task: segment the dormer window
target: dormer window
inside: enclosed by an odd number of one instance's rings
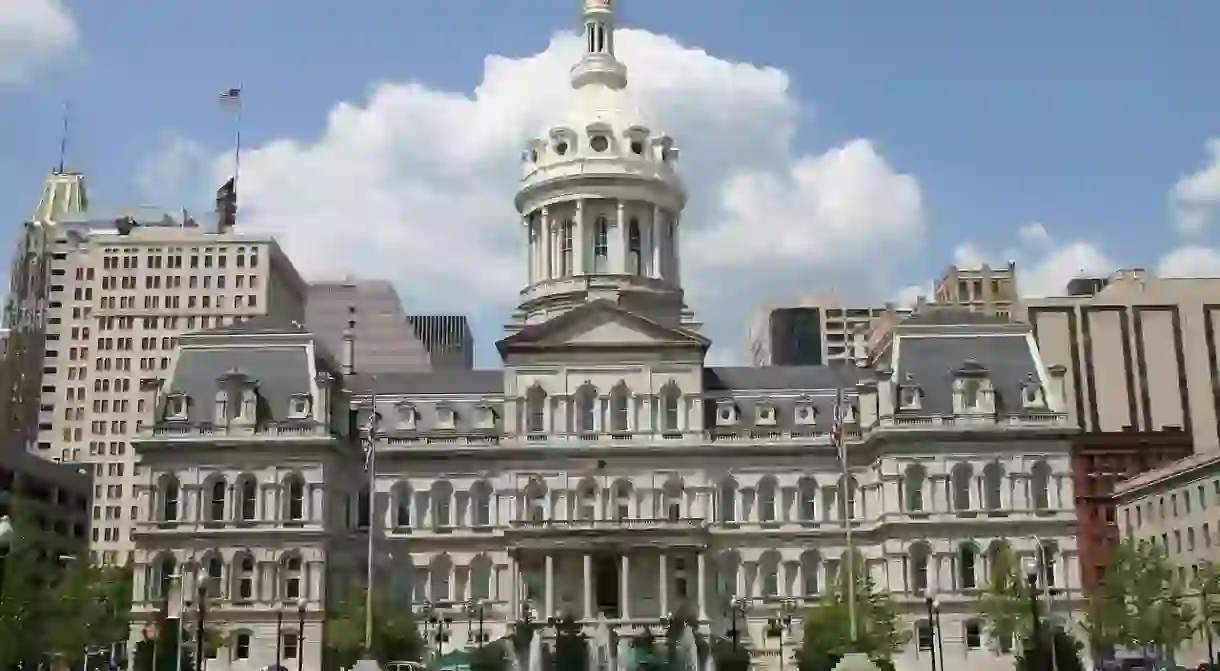
[[[1036,408],[1045,407],[1046,405],[1044,388],[1038,380],[1034,373],[1029,373],[1022,385],[1022,403],[1024,408]]]
[[[609,141],[607,136],[598,134],[600,135],[594,135],[590,140],[589,146],[594,152],[601,153],[605,152],[609,147]]]
[[[816,424],[817,416],[816,411],[812,403],[806,402],[801,402],[794,408],[794,420],[796,424],[808,426]]]
[[[905,377],[904,383],[899,386],[899,410],[921,410],[923,394],[921,387],[915,381],[912,375],[909,372]]]
[[[756,409],[756,425],[774,425],[776,422],[776,411],[775,407],[769,404],[761,404]]]
[[[644,143],[638,140],[633,140],[630,144],[631,153],[638,156],[642,156],[644,153]]]
[[[415,407],[409,404],[403,404],[398,407],[397,428],[404,430],[416,430],[417,414]]]
[[[166,411],[165,416],[168,421],[184,421],[189,419],[189,397],[181,393],[175,393],[168,396],[166,403]]]
[[[717,404],[716,417],[717,424],[723,426],[731,426],[736,424],[738,419],[737,414],[737,407],[731,402],[726,401]]]
[[[476,414],[476,428],[483,429],[494,429],[497,418],[496,410],[490,406],[480,406]]]
[[[456,428],[456,413],[453,408],[445,407],[441,407],[437,409],[437,429],[452,429]]]
[[[555,144],[555,151],[557,155],[562,156],[566,155],[569,149],[569,145],[568,142],[561,140]]]
[[[312,397],[307,394],[294,394],[289,401],[289,419],[307,419],[310,413]]]
[[[976,413],[987,414],[995,412],[994,401],[994,389],[987,369],[975,360],[969,360],[962,364],[954,373],[954,409],[956,413]]]

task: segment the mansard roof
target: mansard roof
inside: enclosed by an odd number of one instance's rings
[[[1040,382],[1046,383],[1026,333],[981,333],[967,335],[922,335],[898,334],[893,365],[896,380],[906,381],[908,376],[925,391],[920,412],[926,414],[953,414],[953,384],[961,369],[984,370],[995,389],[996,410],[1001,416],[1023,413],[1022,389],[1032,372]]]
[[[259,398],[259,421],[287,420],[292,396],[313,393],[309,347],[304,344],[286,344],[282,346],[264,345],[257,347],[182,347],[167,387],[168,394],[184,394],[191,399],[190,414],[191,422],[206,423],[215,421],[215,397],[221,386],[220,378],[231,371],[239,370],[256,386]]]
[[[834,390],[841,386],[851,390],[860,378],[860,370],[854,366],[845,364],[832,366],[780,366],[758,367],[709,367],[704,369],[703,379],[704,389],[709,391],[788,390]]]
[[[393,373],[373,375],[359,372],[345,377],[345,387],[356,396],[364,396],[374,392],[387,395],[463,395],[498,396],[503,393],[504,381],[504,371],[491,369],[487,370],[448,370],[414,373]]]

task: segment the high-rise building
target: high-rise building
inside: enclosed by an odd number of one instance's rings
[[[346,336],[352,336],[355,344],[354,358],[361,370],[373,373],[398,373],[427,371],[435,367],[430,351],[417,335],[403,309],[398,293],[389,281],[347,279],[339,281],[312,282],[310,286],[305,327],[325,344],[336,358],[342,353]]]
[[[787,668],[803,637],[806,605],[831,597],[840,581],[863,575],[893,600],[899,629],[913,635],[893,656],[897,671],[927,668],[927,649],[940,648],[944,671],[992,666],[1004,641],[988,641],[977,593],[1001,558],[1044,562],[1039,573],[1056,615],[1069,617],[1080,602],[1067,418],[1060,375],[1044,368],[1027,325],[967,311],[963,322],[901,322],[862,365],[727,367],[705,365],[710,342],[685,304],[678,233],[687,197],[674,141],[644,117],[627,89],[627,70],[615,55],[614,0],[586,0],[580,22],[584,54],[570,72],[576,103],[525,147],[517,205],[529,278],[506,336],[496,343],[504,368],[367,375],[347,349],[338,364],[299,326],[252,322],[183,337],[155,424],[139,436],[142,523],[136,536],[133,638],[162,605],[201,589],[222,603],[208,617],[231,641],[208,666],[217,671],[283,666],[321,669],[325,615],[371,570],[375,593],[388,610],[432,609],[448,635],[442,653],[499,639],[512,646],[524,613],[535,626],[522,668],[540,668],[557,620],[572,617],[598,667],[631,669],[637,635],[673,624],[688,668],[710,668],[694,639],[738,631],[759,670]],[[934,619],[928,609],[935,591],[942,606]],[[287,601],[296,617],[276,619]],[[789,617],[779,637],[771,624]]]
[[[275,241],[267,236],[242,234],[227,224],[205,229],[185,213],[176,217],[148,207],[117,216],[100,216],[88,211],[84,176],[79,173],[51,174],[33,218],[23,225],[11,271],[5,326],[10,329],[10,355],[3,361],[5,440],[48,460],[85,464],[93,469],[95,518],[91,540],[101,562],[122,562],[130,551],[137,467],[128,443],[152,417],[156,399],[171,363],[177,337],[186,331],[206,329],[269,313],[290,320],[304,321],[305,285]],[[235,210],[232,192],[218,193],[220,219]]]
[[[1217,423],[1220,413],[1220,374],[1215,363],[1220,359],[1220,343],[1214,326],[1220,315],[1220,278],[1159,278],[1139,269],[1127,269],[1105,278],[1085,278],[1070,285],[1068,296],[1024,300],[1023,317],[1031,324],[1045,364],[1064,368],[1069,413],[1081,432],[1073,440],[1073,472],[1079,517],[1083,575],[1089,583],[1102,574],[1120,534],[1111,495],[1120,481],[1189,456],[1192,452],[1209,453],[1220,451]]]
[[[822,365],[832,363],[851,362],[855,355],[855,340],[859,334],[864,338],[883,315],[892,314],[900,317],[911,314],[911,309],[889,304],[879,307],[846,306],[842,300],[831,296],[813,296],[782,304],[769,305],[757,313],[749,328],[749,344],[753,366]]]
[[[1015,262],[1010,262],[1004,267],[994,268],[986,264],[971,268],[951,266],[936,283],[933,292],[934,302],[939,305],[961,307],[1006,318],[1014,317],[1020,305],[1016,266]]]
[[[417,337],[427,349],[433,369],[473,369],[474,353],[474,342],[473,335],[466,317],[455,315],[410,315],[407,319]]]
[[[15,520],[21,519],[39,529],[50,557],[65,556],[80,556],[89,551],[89,539],[92,480],[91,472],[79,464],[58,464],[37,457],[22,450],[0,448],[0,517],[9,516]]]

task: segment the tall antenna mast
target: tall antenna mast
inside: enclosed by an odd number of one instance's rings
[[[69,136],[70,120],[70,101],[65,100],[63,104],[63,116],[61,137],[59,153],[59,161],[57,170],[57,174],[63,174],[65,170],[65,159]]]

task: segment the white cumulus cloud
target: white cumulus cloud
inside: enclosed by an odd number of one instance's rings
[[[1205,144],[1207,158],[1205,164],[1193,172],[1181,178],[1173,187],[1170,193],[1171,207],[1179,230],[1188,234],[1198,233],[1208,228],[1214,221],[1220,208],[1220,137],[1209,139]]]
[[[0,0],[0,85],[24,84],[44,63],[74,48],[78,43],[80,36],[78,27],[73,17],[61,0]]]
[[[486,325],[503,323],[525,281],[526,237],[511,202],[520,177],[520,156],[526,140],[563,119],[572,94],[567,71],[580,55],[581,41],[571,34],[558,34],[543,52],[523,58],[488,56],[481,83],[471,92],[438,90],[417,82],[378,84],[364,101],[336,104],[318,138],[273,138],[243,153],[241,178],[242,226],[276,234],[306,276],[326,276],[352,272],[394,280],[410,309],[474,313]],[[801,154],[791,144],[802,109],[783,70],[721,59],[667,37],[640,30],[623,30],[616,36],[619,55],[629,68],[632,89],[657,129],[673,136],[683,151],[681,169],[692,197],[683,218],[680,244],[687,297],[720,348],[717,360],[741,360],[748,316],[768,295],[818,289],[819,279],[848,273],[883,290],[870,267],[895,252],[918,245],[924,233],[923,197],[916,179],[891,165],[869,139],[853,138],[820,154]],[[212,162],[212,179],[232,160],[226,156]],[[498,333],[488,328],[478,332],[485,348]],[[170,143],[166,151],[181,158],[183,145]]]
[[[1212,248],[1198,245],[1186,245],[1170,251],[1163,256],[1158,263],[1156,270],[1158,275],[1168,277],[1220,277],[1220,252]]]

